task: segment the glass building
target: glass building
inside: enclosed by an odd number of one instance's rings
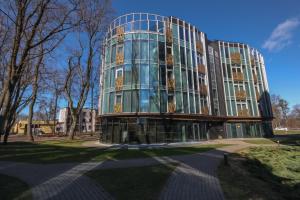
[[[111,23],[105,38],[100,82],[101,92],[99,100],[99,106],[101,126],[100,141],[110,143],[160,143],[194,141],[205,140],[215,138],[254,137],[268,136],[272,134],[271,122],[272,116],[265,68],[262,55],[256,50],[245,44],[235,42],[213,41],[208,40],[206,34],[190,24],[177,18],[144,13],[131,13],[117,18]]]

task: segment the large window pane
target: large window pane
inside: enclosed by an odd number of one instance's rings
[[[111,79],[110,77],[110,87],[115,87],[115,72],[114,68],[111,68],[110,75]]]
[[[140,90],[140,112],[148,112],[149,110],[149,90]]]
[[[188,96],[186,92],[184,92],[183,95],[183,103],[184,113],[189,113],[188,100]]]
[[[161,90],[160,105],[161,112],[167,112],[167,94],[165,90]]]
[[[138,112],[139,105],[138,107],[139,99],[138,90],[133,90],[132,93],[132,110],[130,111],[134,112]]]
[[[131,92],[130,90],[128,91],[124,91],[123,94],[123,107],[122,105],[123,109],[123,112],[131,112]]]
[[[112,113],[114,112],[114,99],[115,95],[114,92],[111,92],[109,98],[109,112]]]
[[[132,88],[137,88],[137,86],[139,83],[139,65],[137,64],[133,64],[132,67]]]
[[[141,55],[141,59],[143,60],[147,60],[148,58],[148,41],[143,40],[140,42],[141,46],[140,44],[141,49],[140,47],[141,51],[140,49]]]
[[[112,45],[111,54],[111,63],[114,63],[116,60],[116,45]]]
[[[149,85],[149,65],[147,64],[141,64],[140,67],[140,79],[141,85]]]
[[[161,62],[165,62],[165,43],[163,42],[159,42],[159,59]]]
[[[156,21],[149,21],[149,31],[157,32],[157,26]]]
[[[150,90],[150,112],[159,112],[159,95],[158,90]]]
[[[182,108],[182,97],[181,92],[176,92],[176,111],[177,113],[181,113],[183,111]]]
[[[185,65],[185,54],[184,47],[180,47],[180,53],[181,63],[184,67]]]
[[[150,88],[153,88],[154,89],[158,87],[159,86],[158,73],[158,65],[153,64],[153,65],[150,66]]]
[[[125,65],[124,70],[124,85],[130,85],[132,81],[132,70],[131,65]]]
[[[140,55],[139,42],[140,44],[139,40],[133,40],[132,58],[133,60],[137,60],[140,59]]]
[[[165,65],[160,65],[160,86],[165,87],[166,85],[166,69]]]
[[[150,51],[149,49],[150,53],[150,62],[153,63],[157,63],[158,61],[158,50],[157,41],[152,41],[151,39],[150,44]]]
[[[126,63],[131,63],[132,55],[132,41],[130,40],[128,40],[124,42],[125,52],[124,50],[125,54],[124,52],[125,55],[124,55]]]
[[[179,26],[179,31],[180,39],[183,40],[184,40],[184,31],[182,26]]]

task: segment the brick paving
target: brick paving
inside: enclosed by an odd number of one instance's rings
[[[224,199],[224,197],[219,181],[216,175],[216,171],[219,164],[223,157],[224,153],[237,151],[241,149],[246,148],[253,145],[238,141],[226,141],[236,145],[223,147],[218,149],[202,153],[187,155],[182,155],[166,157],[158,157],[112,161],[99,162],[75,163],[46,164],[48,165],[38,164],[21,163],[0,161],[0,173],[6,174],[12,176],[17,177],[26,182],[32,187],[31,190],[33,195],[33,199],[70,199],[74,200],[89,199],[113,199],[113,197],[109,194],[98,184],[89,178],[83,175],[86,172],[95,169],[100,169],[117,168],[147,166],[159,164],[178,163],[178,167],[174,171],[169,178],[160,196],[160,199],[218,199]],[[23,197],[29,194],[25,192]]]

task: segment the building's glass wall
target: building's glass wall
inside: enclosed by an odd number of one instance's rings
[[[174,18],[167,18],[156,15],[144,14],[137,13],[123,16],[115,20],[108,31],[105,43],[105,59],[103,69],[103,75],[102,114],[110,113],[131,112],[146,112],[157,113],[161,112],[178,113],[195,113],[208,115],[210,111],[207,75],[207,65],[205,51],[205,41],[204,34],[199,31],[189,24]]]

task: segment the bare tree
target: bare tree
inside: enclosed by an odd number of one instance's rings
[[[74,138],[75,130],[78,118],[86,102],[91,85],[93,71],[100,66],[100,48],[103,36],[108,20],[110,17],[112,12],[110,0],[88,0],[84,1],[81,1],[78,8],[77,17],[80,19],[81,23],[74,36],[78,44],[78,47],[71,49],[68,61],[68,67],[64,87],[66,97],[68,102],[72,120],[70,128],[68,132],[70,140]]]
[[[4,63],[2,71],[4,71],[4,80],[1,87],[0,98],[0,134],[4,134],[4,143],[6,143],[8,138],[12,121],[15,117],[17,111],[21,105],[19,99],[23,99],[22,95],[26,94],[21,83],[28,70],[29,64],[32,59],[41,56],[40,54],[36,55],[34,49],[39,48],[39,46],[44,45],[49,48],[42,53],[47,54],[57,47],[57,46],[66,35],[67,30],[69,30],[75,25],[71,19],[72,14],[77,10],[77,5],[76,1],[50,0],[41,0],[37,1],[33,0],[16,0],[14,1],[4,1],[0,3],[0,18],[3,18],[5,23],[5,29],[8,33],[9,41],[11,42],[6,42],[6,53],[0,55],[1,62]]]

